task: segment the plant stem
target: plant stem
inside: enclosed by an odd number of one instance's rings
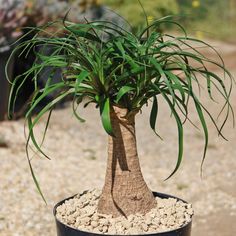
[[[145,214],[151,210],[156,204],[154,196],[147,186],[143,178],[140,167],[137,151],[135,129],[135,112],[128,116],[127,115],[127,109],[117,107],[113,107],[111,114],[111,118],[112,126],[115,137],[109,136],[108,147],[108,160],[105,181],[101,197],[99,201],[98,208],[99,213],[111,215],[115,217],[123,215],[127,217],[129,215],[138,213]]]

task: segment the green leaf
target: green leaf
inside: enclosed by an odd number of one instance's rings
[[[170,82],[166,76],[166,75],[161,67],[161,65],[153,58],[150,59],[151,62],[158,71],[163,78],[172,96],[173,101],[175,102],[175,95],[172,87]]]
[[[123,96],[129,92],[135,89],[129,86],[123,86],[119,91],[116,97],[116,98],[115,102],[118,103]]]
[[[208,146],[208,138],[209,140],[208,130],[204,116],[204,114],[203,114],[200,101],[194,96],[196,95],[193,95],[193,98],[195,106],[196,109],[202,126],[204,132],[205,142],[203,156],[201,166],[201,175],[203,171],[203,166],[206,156],[206,154]]]
[[[44,88],[43,93],[37,98],[35,98],[35,99],[30,107],[30,108],[27,112],[25,116],[28,117],[33,111],[40,102],[41,101],[46,97],[50,95],[54,92],[58,90],[59,89],[65,88],[68,86],[63,82],[59,83],[58,83],[47,88]]]
[[[178,130],[178,157],[176,165],[174,170],[173,171],[166,180],[167,180],[173,176],[179,168],[182,161],[183,155],[183,126],[180,118],[173,104],[166,94],[165,92],[161,91],[159,87],[154,84],[153,83],[153,88],[157,90],[158,90],[165,100],[169,106],[176,121],[177,126]]]
[[[47,104],[36,116],[32,123],[29,123],[28,128],[29,126],[29,134],[32,140],[35,141],[34,144],[38,151],[44,155],[46,158],[47,156],[41,149],[37,144],[37,143],[34,138],[33,131],[34,127],[39,121],[42,116],[47,112],[51,110],[54,106],[56,104],[64,98],[70,94],[75,90],[73,89],[69,89],[69,90],[63,93],[56,98],[52,101]],[[26,117],[27,119],[31,121],[31,113],[29,113]]]
[[[40,146],[36,140],[34,133],[34,126],[32,122],[32,118],[33,117],[29,116],[27,118],[29,130],[28,139],[28,141],[26,145],[26,149],[28,149],[29,141],[31,140],[34,146],[35,148],[36,146],[37,151],[38,151],[45,157],[50,160],[50,157],[44,153],[42,149],[41,148],[41,144]],[[46,130],[47,128],[48,124],[47,126],[46,124]],[[50,117],[51,113],[50,115],[51,111],[49,114]],[[43,139],[44,141],[44,136]],[[44,135],[45,137],[45,134]]]
[[[122,43],[120,41],[116,41],[118,42],[115,42],[115,44],[119,50],[124,60],[126,52],[124,48],[123,47]]]
[[[80,85],[85,79],[88,75],[89,77],[89,72],[84,70],[85,71],[83,71],[77,76],[76,77],[76,86],[75,84],[76,88],[77,89],[78,89]]]
[[[83,123],[85,122],[85,120],[79,116],[77,112],[77,108],[76,105],[75,105],[78,100],[81,101],[79,103],[83,102],[82,101],[82,97],[77,97],[79,98],[75,98],[73,101],[72,106],[73,113],[77,119],[78,120]]]
[[[102,123],[103,126],[105,130],[110,136],[114,136],[113,129],[112,131],[112,126],[110,116],[110,100],[109,98],[105,98],[105,99],[101,101],[100,108],[100,112]]]
[[[181,84],[181,79],[179,79],[176,75],[169,71],[165,71],[165,73],[174,83],[174,89],[177,89],[180,93],[182,97],[183,102],[185,102],[185,93],[183,84]]]
[[[45,203],[47,204],[46,200],[40,187],[40,185],[37,179],[33,170],[33,168],[30,160],[28,154],[27,156],[28,162],[30,169],[31,174],[34,182],[39,193]]]
[[[27,140],[26,146],[26,150],[27,158],[30,169],[30,170],[33,180],[40,195],[46,204],[47,204],[46,200],[40,187],[40,185],[37,179],[33,169],[29,155],[28,148],[30,139],[32,140],[34,145],[35,145],[36,148],[40,150],[40,152],[44,154],[45,157],[47,155],[43,153],[41,149],[38,145],[34,137],[33,130],[29,133]],[[32,126],[32,121],[30,116],[28,119],[28,122],[29,126]]]
[[[90,40],[94,42],[99,42],[99,43],[101,42],[100,38],[99,38],[96,36],[88,32],[91,28],[92,27],[88,24],[73,24],[69,26],[66,25],[65,20],[64,18],[64,25],[67,30],[73,33],[77,36]],[[79,28],[81,29],[78,29]]]
[[[178,157],[176,165],[174,170],[173,171],[166,180],[167,180],[173,176],[177,171],[179,168],[182,161],[183,155],[183,128],[181,120],[173,105],[168,97],[164,94],[162,94],[167,102],[168,102],[170,109],[171,107],[172,114],[173,114],[177,124],[178,130]]]
[[[150,122],[150,126],[156,135],[162,140],[163,140],[160,135],[156,132],[156,125],[158,110],[158,102],[156,96],[154,96],[153,99],[152,108],[151,110],[149,122]]]

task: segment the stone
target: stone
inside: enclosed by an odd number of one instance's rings
[[[105,233],[107,233],[108,229],[108,227],[107,226],[103,226],[102,228],[102,232]]]
[[[98,222],[93,220],[92,222],[91,220],[91,226],[94,228],[98,227],[99,223]]]
[[[99,220],[99,223],[104,226],[108,226],[109,224],[109,220],[105,218],[103,218]]]
[[[133,226],[133,223],[127,220],[123,222],[123,226],[125,230],[126,229],[127,230]]]
[[[89,225],[90,222],[90,218],[88,217],[83,217],[85,218],[81,218],[80,221],[81,225],[85,225],[85,226]]]
[[[148,230],[148,225],[144,223],[143,224],[142,222],[141,227],[144,232],[147,232]]]

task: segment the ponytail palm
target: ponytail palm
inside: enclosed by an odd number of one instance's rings
[[[80,121],[85,122],[76,111],[81,104],[85,107],[93,102],[99,110],[102,124],[109,137],[107,170],[105,183],[98,207],[99,212],[116,216],[137,213],[145,213],[155,206],[154,198],[143,179],[137,155],[135,129],[135,117],[142,109],[144,105],[151,105],[150,120],[150,128],[159,136],[156,127],[160,97],[164,100],[177,124],[178,138],[178,152],[176,166],[168,178],[172,176],[178,169],[181,163],[183,154],[183,139],[184,123],[190,120],[188,116],[188,103],[193,103],[203,131],[205,139],[202,162],[205,158],[208,144],[208,130],[205,116],[209,116],[221,136],[224,138],[221,132],[229,116],[234,114],[229,100],[232,88],[233,79],[225,67],[223,61],[217,52],[208,44],[196,39],[187,36],[182,26],[168,18],[164,18],[153,22],[140,33],[136,34],[110,22],[101,21],[89,22],[85,24],[76,24],[65,21],[53,24],[58,29],[55,34],[47,33],[47,27],[38,28],[34,38],[18,45],[15,50],[21,50],[23,55],[27,55],[30,50],[35,52],[36,58],[33,67],[15,79],[12,86],[9,109],[9,114],[12,115],[17,95],[26,80],[32,80],[35,86],[33,95],[26,115],[29,131],[27,146],[30,140],[39,152],[48,158],[41,148],[41,143],[37,142],[34,133],[35,126],[44,115],[48,113],[48,121],[45,129],[46,133],[52,110],[59,102],[69,96],[73,99],[72,108],[76,118]],[[213,90],[219,93],[224,102],[220,114],[224,114],[223,123],[218,126],[214,118],[204,105],[199,98],[199,92],[205,85],[209,98],[214,103]],[[183,36],[174,36],[158,32],[159,27],[166,23],[173,23],[183,31]],[[197,47],[209,47],[218,55],[220,63],[211,60],[198,51]],[[52,68],[45,87],[41,89],[38,84],[38,75],[46,67]],[[53,94],[54,99],[49,102],[35,115],[36,106],[49,94]],[[224,72],[223,79],[206,67],[211,63]],[[59,83],[52,83],[52,78],[57,68],[61,68],[63,72]],[[43,47],[52,47],[54,52],[50,55],[45,55]],[[32,174],[40,192],[39,186],[30,165]],[[193,44],[199,46],[194,48]]]

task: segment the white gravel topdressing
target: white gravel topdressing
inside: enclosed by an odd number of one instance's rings
[[[65,224],[83,231],[88,231],[94,233],[112,234],[129,235],[145,234],[162,232],[176,229],[190,222],[193,214],[193,210],[191,205],[177,200],[173,198],[163,199],[156,196],[157,207],[145,215],[138,214],[128,216],[127,218],[123,217],[114,218],[110,215],[104,215],[97,213],[97,206],[101,191],[96,189],[90,191],[86,191],[82,194],[76,196],[56,208],[56,215],[57,219]]]

